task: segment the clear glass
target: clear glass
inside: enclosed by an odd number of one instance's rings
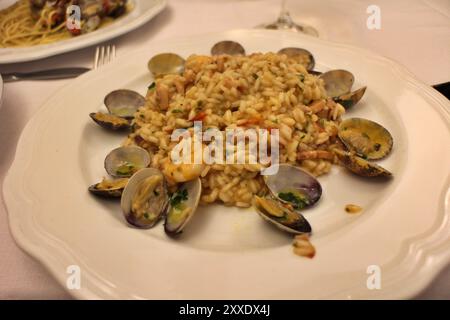
[[[318,37],[319,35],[316,29],[310,26],[302,24],[298,24],[293,21],[287,9],[287,0],[282,0],[281,5],[281,11],[277,21],[269,24],[265,24],[261,26],[262,28],[280,30],[287,30],[304,33],[313,36]]]

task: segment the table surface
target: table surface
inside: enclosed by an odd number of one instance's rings
[[[321,38],[350,44],[372,50],[395,60],[404,65],[421,80],[430,85],[450,81],[450,0],[420,0],[376,1],[381,11],[381,30],[368,30],[366,22],[369,15],[366,10],[375,1],[359,0],[329,0],[325,1],[301,0],[287,0],[287,7],[294,19],[314,26],[319,32]],[[169,0],[168,7],[153,20],[131,33],[110,41],[118,47],[118,56],[124,55],[131,50],[135,50],[151,47],[152,42],[171,37],[222,31],[239,28],[252,28],[259,24],[274,21],[279,13],[281,1],[259,0]],[[42,266],[18,248],[9,232],[7,215],[2,193],[0,193],[0,255],[2,259],[0,266],[0,299],[67,299],[71,296],[62,288]],[[71,79],[58,81],[22,82],[5,84],[3,105],[0,110],[0,185],[13,161],[18,138],[27,122],[45,101],[58,89],[70,83]],[[0,65],[0,73],[70,66],[82,66],[91,67],[95,49],[91,47],[66,54],[34,62],[9,65]],[[450,299],[450,265],[449,265],[417,299]]]

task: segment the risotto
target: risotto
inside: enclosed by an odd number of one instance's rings
[[[332,148],[342,148],[338,139],[338,127],[345,110],[343,106],[326,97],[323,81],[307,72],[302,62],[279,54],[267,53],[244,56],[194,56],[187,58],[183,75],[166,75],[157,79],[149,88],[146,99],[146,104],[135,114],[132,133],[128,137],[124,145],[137,145],[146,149],[153,155],[151,166],[161,170],[166,176],[170,184],[175,185],[180,182],[173,174],[174,170],[178,170],[170,160],[170,152],[178,142],[171,140],[171,134],[175,129],[182,128],[192,130],[195,121],[201,121],[203,130],[214,128],[221,130],[240,128],[279,129],[279,162],[294,164],[303,168],[316,176],[322,175],[330,171],[332,164],[337,163]],[[266,188],[260,173],[262,166],[258,164],[216,164],[183,167],[184,174],[201,177],[202,189],[201,204],[220,202],[228,206],[251,207],[253,196],[265,194]]]

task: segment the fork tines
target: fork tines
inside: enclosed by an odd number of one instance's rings
[[[96,49],[94,64],[94,69],[96,69],[112,61],[116,56],[116,49],[115,45],[109,45],[105,46],[98,46]]]

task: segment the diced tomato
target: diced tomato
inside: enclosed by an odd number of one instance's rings
[[[259,123],[261,120],[262,119],[258,117],[255,117],[251,118],[247,119],[247,120],[246,124],[251,125],[255,124],[259,124]]]
[[[202,112],[198,113],[194,118],[193,117],[191,121],[203,121],[207,115],[205,112]]]
[[[81,29],[75,28],[71,29],[68,29],[68,30],[73,36],[77,36],[81,34]]]
[[[108,0],[103,0],[103,9],[106,15],[108,15],[110,11],[110,1]]]

